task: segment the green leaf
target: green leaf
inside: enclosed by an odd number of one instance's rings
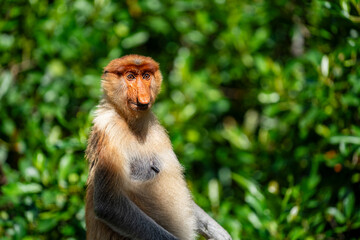
[[[353,192],[349,192],[343,201],[344,207],[345,216],[349,219],[352,215],[354,210],[355,204],[355,196]]]
[[[330,143],[335,144],[345,143],[349,144],[360,145],[360,137],[352,136],[334,136],[330,138]]]
[[[11,183],[2,187],[2,191],[3,191],[5,195],[11,196],[15,196],[27,194],[38,193],[42,191],[42,187],[40,184],[34,183],[30,183],[24,184],[26,183]]]
[[[40,233],[44,233],[47,232],[55,227],[58,223],[58,220],[55,216],[54,218],[44,219],[39,220],[37,227],[37,229]]]
[[[234,180],[236,182],[244,189],[247,191],[256,198],[261,201],[265,200],[264,199],[264,195],[260,192],[260,190],[257,185],[250,180],[238,174],[234,173],[232,173],[232,177]]]
[[[66,188],[67,186],[67,180],[68,176],[70,173],[73,161],[73,155],[71,154],[65,154],[60,160],[59,167],[59,171],[58,178],[59,184],[61,187]]]
[[[345,218],[344,214],[340,212],[337,208],[332,207],[328,207],[330,208],[327,208],[326,213],[329,215],[333,216],[339,224],[341,224],[345,223]]]

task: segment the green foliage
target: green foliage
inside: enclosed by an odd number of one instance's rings
[[[2,2],[0,26],[0,162],[8,183],[1,187],[0,204],[0,236],[4,239],[85,239],[84,206],[87,172],[84,150],[92,119],[91,114],[101,95],[100,78],[102,68],[112,59],[131,53],[148,55],[159,61],[164,77],[164,86],[154,109],[160,120],[168,130],[176,153],[186,169],[186,176],[196,201],[216,218],[230,233],[234,239],[358,239],[360,232],[360,111],[360,70],[359,66],[360,32],[360,4],[359,0],[313,1],[259,1],[216,0],[180,1],[142,0],[136,1],[84,0],[66,1],[19,0]]]

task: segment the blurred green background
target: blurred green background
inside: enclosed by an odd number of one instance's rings
[[[169,132],[176,154],[186,170],[186,177],[196,202],[228,230],[234,239],[360,239],[360,70],[359,66],[360,32],[360,0],[311,1],[261,0],[209,0],[185,1],[145,0],[133,1],[87,0],[43,1],[3,0],[0,4],[0,184],[0,239],[85,239],[84,208],[84,196],[88,171],[84,153],[95,106],[101,97],[100,80],[102,69],[112,59],[132,53],[150,56],[159,62],[164,76],[162,91],[154,108],[159,119]]]

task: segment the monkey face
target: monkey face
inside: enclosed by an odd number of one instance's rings
[[[127,104],[130,109],[137,111],[145,111],[149,109],[152,105],[153,94],[151,92],[151,84],[153,81],[154,76],[151,72],[141,71],[134,69],[138,71],[130,71],[124,73],[122,77],[125,79],[127,87]]]
[[[105,67],[104,71],[102,85],[106,96],[110,102],[114,103],[120,111],[127,115],[131,112],[135,113],[137,115],[150,109],[155,100],[156,96],[159,92],[162,79],[158,63],[151,58],[137,55],[129,55],[116,59],[112,61]]]

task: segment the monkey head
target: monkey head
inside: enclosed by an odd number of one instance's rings
[[[159,93],[162,80],[162,76],[159,68],[159,64],[151,58],[138,55],[128,55],[111,61],[104,69],[102,77],[102,85],[106,97],[120,112],[125,114],[125,116],[129,116],[133,115],[138,116],[149,110],[153,104],[158,93]]]

